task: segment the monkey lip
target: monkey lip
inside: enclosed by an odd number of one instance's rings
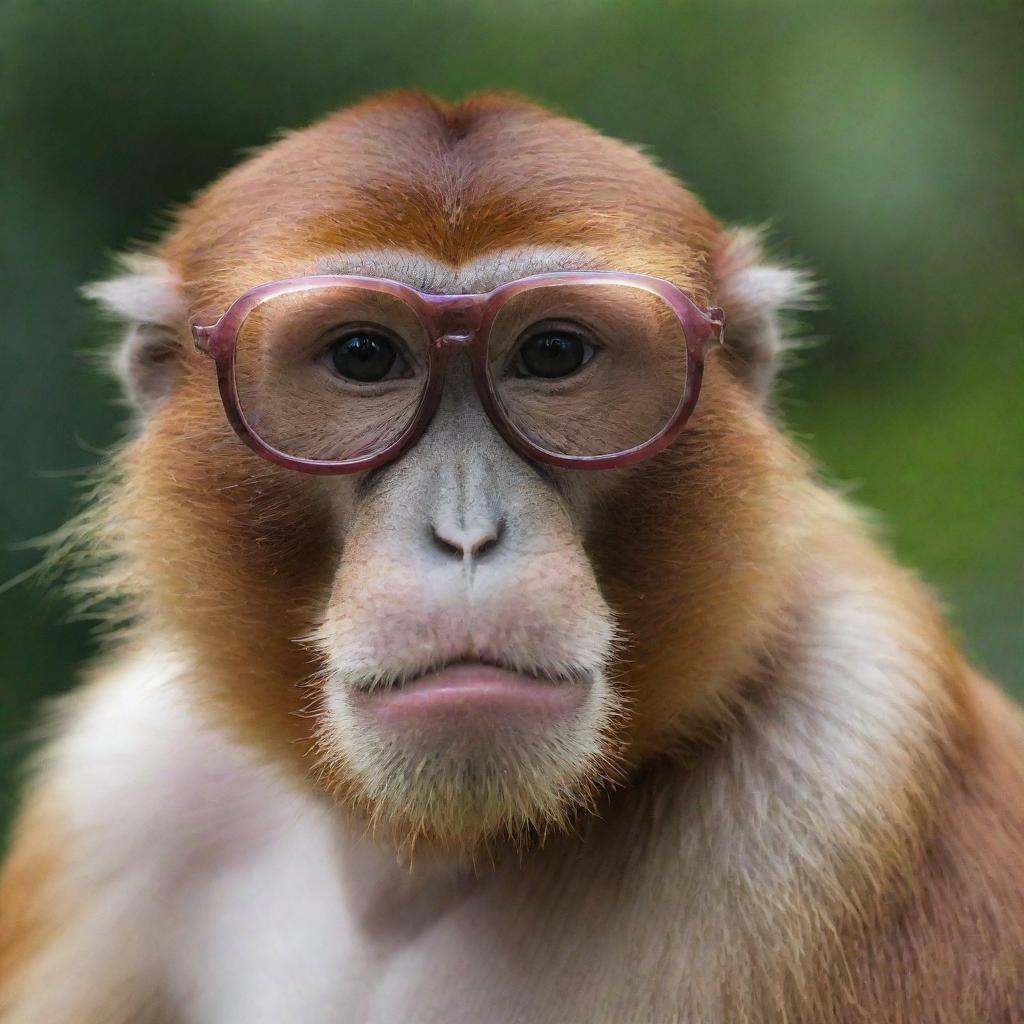
[[[421,725],[436,718],[465,718],[481,716],[503,719],[531,716],[546,718],[565,716],[578,710],[585,697],[587,687],[584,681],[544,679],[481,662],[459,662],[414,678],[398,686],[360,692],[356,699],[361,708],[389,725]]]

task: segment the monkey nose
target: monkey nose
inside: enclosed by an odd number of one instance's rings
[[[460,523],[446,517],[442,517],[434,520],[431,525],[431,534],[435,547],[446,557],[463,561],[479,560],[496,549],[500,544],[504,530],[504,523],[502,519],[489,517],[466,523]]]

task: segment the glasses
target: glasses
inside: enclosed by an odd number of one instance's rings
[[[702,310],[673,284],[653,277],[615,272],[570,272],[537,275],[507,283],[485,294],[432,295],[395,281],[355,276],[313,276],[268,283],[246,292],[211,326],[191,326],[196,347],[215,359],[221,396],[228,420],[242,441],[264,458],[286,468],[315,474],[343,474],[377,468],[398,457],[418,441],[439,406],[450,361],[464,353],[482,408],[507,443],[527,458],[571,469],[606,469],[630,466],[663,450],[681,431],[697,403],[707,345],[721,340],[724,323],[721,309]]]

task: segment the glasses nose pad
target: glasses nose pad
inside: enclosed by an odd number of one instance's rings
[[[434,341],[435,349],[434,371],[437,381],[436,387],[447,395],[461,390],[468,385],[474,374],[474,362],[472,348],[473,334],[461,332],[451,332],[440,336]]]
[[[476,332],[464,330],[452,330],[439,335],[435,340],[435,345],[440,348],[446,348],[467,349],[476,336]]]

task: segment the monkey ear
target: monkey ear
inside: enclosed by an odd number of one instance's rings
[[[120,344],[112,354],[111,366],[137,411],[144,417],[174,391],[181,374],[181,339],[186,307],[180,281],[167,263],[156,257],[130,253],[119,260],[121,273],[110,279],[85,286],[82,291],[85,296],[99,304],[106,314],[125,328]]]
[[[784,329],[784,314],[789,311],[807,308],[814,298],[815,286],[811,274],[766,260],[763,249],[762,232],[753,229],[741,228],[725,232],[723,244],[714,256],[712,266],[716,281],[718,304],[724,309],[726,318],[725,351],[736,373],[760,402],[766,400],[785,352],[793,346]]]

